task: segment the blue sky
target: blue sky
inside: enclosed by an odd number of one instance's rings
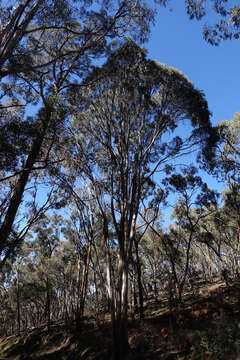
[[[235,112],[240,111],[240,76],[239,72],[240,56],[240,40],[224,41],[218,47],[208,44],[203,38],[202,30],[205,23],[215,24],[216,18],[215,13],[210,13],[201,21],[189,20],[184,5],[184,1],[172,1],[172,9],[170,12],[170,7],[160,9],[148,43],[144,46],[148,51],[149,57],[167,65],[177,68],[185,74],[194,85],[205,93],[209,108],[212,113],[212,123],[215,125],[222,120],[231,120]],[[205,173],[201,173],[204,179],[210,187],[220,191],[227,185],[218,183],[215,179]],[[169,208],[164,210],[165,215],[170,215],[171,211]],[[173,203],[176,198],[173,194],[169,200]],[[168,224],[166,217],[165,224]]]
[[[202,29],[205,22],[209,22],[214,23],[214,18],[207,16],[201,22],[197,21],[190,21],[186,13],[183,0],[175,0],[171,2],[173,10],[170,12],[170,7],[166,8],[160,7],[155,26],[152,29],[149,41],[143,45],[148,51],[149,57],[170,66],[177,68],[182,71],[197,88],[204,91],[212,114],[212,122],[214,125],[223,120],[231,120],[235,112],[240,111],[239,67],[240,59],[240,40],[225,41],[217,47],[213,47],[203,39]],[[210,176],[203,174],[203,177],[210,187],[220,190],[226,186],[224,184],[220,184]],[[167,216],[171,213],[171,209],[167,208],[164,212]],[[174,202],[175,196],[171,196],[170,202]],[[170,220],[165,219],[165,225]]]
[[[214,23],[213,16],[206,16],[201,22],[194,20],[190,21],[185,10],[183,1],[172,1],[172,12],[167,8],[160,8],[156,21],[156,25],[152,29],[150,40],[145,46],[148,51],[149,57],[157,60],[167,65],[175,67],[182,71],[193,83],[198,89],[203,90],[208,101],[210,110],[213,114],[212,121],[215,124],[222,120],[231,120],[235,112],[240,111],[240,75],[239,71],[240,57],[240,40],[224,41],[218,47],[210,45],[203,39],[202,28],[205,23]]]

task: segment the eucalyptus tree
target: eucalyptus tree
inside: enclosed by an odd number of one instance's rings
[[[119,1],[119,7],[115,0],[103,0],[99,2],[91,0],[78,0],[74,1],[64,0],[11,0],[7,2],[1,1],[0,8],[0,78],[19,73],[28,73],[32,71],[42,71],[43,68],[48,66],[54,59],[48,51],[50,58],[46,58],[43,63],[32,63],[32,57],[45,50],[44,41],[41,37],[42,32],[53,31],[58,35],[63,30],[71,36],[76,35],[83,37],[88,41],[94,32],[95,40],[100,36],[104,37],[107,33],[113,37],[131,24],[132,28],[136,30],[138,26],[141,26],[141,36],[145,37],[146,31],[148,26],[146,20],[154,17],[154,13],[150,7],[144,9],[145,5],[143,1]],[[214,10],[222,18],[217,25],[212,29],[205,26],[204,33],[205,38],[212,44],[217,44],[222,40],[229,38],[239,38],[239,22],[240,12],[238,4],[234,1],[230,0],[200,0],[186,0],[186,8],[190,19],[195,18],[199,20],[207,13],[207,6],[211,4]],[[69,47],[64,53],[59,53],[58,57],[67,57],[72,54],[78,52],[74,49]],[[33,34],[37,36],[31,53],[28,47],[28,40]],[[168,0],[154,0],[154,3],[163,6],[167,6]],[[142,19],[139,16],[139,10],[144,10]],[[110,14],[111,9],[114,11]],[[135,35],[138,36],[136,31]]]
[[[92,0],[78,0],[74,1],[64,0],[11,0],[7,2],[1,1],[0,8],[1,12],[0,21],[0,50],[0,78],[20,73],[26,73],[40,71],[40,72],[54,62],[56,58],[55,53],[47,50],[47,56],[43,61],[35,63],[33,58],[46,51],[45,42],[47,39],[41,36],[50,32],[55,32],[56,38],[65,33],[69,38],[81,39],[89,50],[91,47],[97,48],[100,42],[104,41],[106,36],[113,38],[121,32],[131,28],[138,31],[139,27],[141,28],[141,35],[143,40],[148,32],[149,20],[153,20],[154,12],[150,7],[146,7],[144,3],[140,1],[126,1],[104,0],[99,2]],[[62,57],[66,58],[79,55],[79,51],[76,46],[64,48],[64,52],[59,52],[58,58]],[[34,42],[30,47],[28,42],[31,37],[35,38]],[[156,0],[155,3],[164,4],[164,0]],[[140,23],[140,14],[144,16]],[[94,41],[95,45],[90,43]]]
[[[86,298],[88,287],[88,279],[90,264],[92,256],[92,249],[97,247],[96,241],[99,236],[99,230],[96,224],[98,219],[96,212],[96,204],[87,188],[88,187],[75,189],[68,184],[68,193],[70,193],[70,198],[72,211],[70,214],[69,219],[65,221],[65,224],[62,229],[64,237],[73,244],[77,259],[77,276],[75,293],[76,291],[75,310],[74,308],[75,314],[76,325],[78,329],[81,325],[81,321],[83,317]]]
[[[54,267],[50,270],[52,270],[52,276],[54,287],[55,295],[52,299],[52,304],[55,309],[55,320],[64,319],[65,322],[68,323],[74,319],[76,306],[76,287],[78,274],[77,273],[77,265],[78,261],[75,247],[66,237],[60,242],[52,260]]]
[[[167,265],[166,254],[163,247],[161,235],[163,235],[163,230],[155,220],[147,230],[143,237],[143,242],[142,240],[140,246],[141,244],[142,261],[144,265],[143,276],[143,281],[148,294],[152,292],[156,302],[159,298],[159,291],[164,289],[167,282],[169,272],[167,271],[166,267]]]
[[[32,304],[37,303],[36,308],[40,309],[39,299],[41,296],[41,285],[36,283],[35,281],[34,271],[32,274],[32,268],[29,264],[29,247],[27,246],[20,252],[17,260],[10,270],[8,274],[2,282],[1,286],[5,291],[5,300],[1,291],[1,301],[2,305],[1,314],[1,320],[5,322],[5,326],[4,326],[6,333],[14,333],[19,335],[21,331],[26,330],[30,323],[30,318],[36,316],[36,311]],[[3,318],[6,313],[6,319]]]
[[[226,181],[227,188],[222,193],[222,200],[223,204],[215,221],[218,225],[224,235],[224,242],[230,247],[228,256],[224,259],[229,261],[231,257],[233,263],[232,265],[234,274],[238,275],[239,250],[240,230],[240,211],[239,196],[240,190],[239,186],[240,180],[240,115],[238,111],[234,115],[233,119],[229,121],[223,121],[218,124],[217,128],[221,141],[218,151],[218,161],[215,173],[220,179]]]
[[[75,278],[76,272],[74,272],[76,260],[73,250],[66,241],[64,243],[56,240],[53,235],[57,230],[55,226],[59,228],[59,224],[53,222],[50,227],[46,230],[47,221],[42,221],[41,235],[33,232],[33,228],[31,233],[32,239],[25,242],[13,266],[9,275],[2,284],[2,288],[6,290],[0,295],[2,303],[1,312],[1,319],[3,320],[6,314],[5,327],[6,331],[17,334],[19,330],[24,331],[46,325],[50,326],[52,322],[62,319],[67,319],[67,316],[73,316],[71,307],[73,295],[73,282]],[[9,311],[9,317],[5,312]]]
[[[76,140],[75,149],[71,151],[72,163],[78,166],[77,174],[82,173],[97,198],[99,208],[105,221],[103,231],[108,242],[109,223],[105,214],[110,211],[113,227],[116,235],[117,263],[114,282],[111,278],[111,271],[108,277],[109,296],[111,300],[112,312],[114,358],[123,358],[128,348],[127,326],[128,274],[129,260],[132,254],[133,241],[136,234],[136,224],[142,200],[152,195],[160,196],[159,192],[155,187],[153,176],[156,171],[161,171],[176,158],[198,146],[200,141],[203,148],[211,144],[213,132],[210,123],[208,106],[203,94],[194,88],[185,76],[178,71],[154,61],[147,59],[145,51],[140,48],[131,40],[127,39],[125,43],[117,50],[111,53],[107,62],[103,67],[95,69],[86,80],[90,85],[81,91],[71,91],[69,95],[72,106],[72,131]],[[189,130],[188,136],[181,138],[176,135],[176,127],[185,120],[189,120],[189,125],[193,127],[193,131]]]
[[[240,190],[239,183],[233,181],[228,183],[228,188],[222,191],[222,205],[215,220],[216,225],[220,229],[222,238],[223,247],[222,251],[223,259],[223,271],[226,266],[226,271],[230,271],[232,276],[239,278],[240,274],[239,270],[240,248]]]
[[[214,191],[209,189],[207,186],[197,174],[197,169],[192,166],[185,166],[180,173],[175,172],[170,176],[164,178],[163,183],[168,193],[179,195],[173,207],[173,211],[171,218],[176,221],[163,230],[154,220],[151,225],[145,217],[144,220],[148,223],[150,228],[146,235],[151,244],[154,239],[153,248],[153,254],[146,252],[147,259],[152,269],[152,274],[155,274],[155,283],[160,280],[160,273],[164,279],[169,279],[167,288],[170,306],[172,306],[174,300],[182,301],[182,293],[187,279],[194,270],[194,262],[196,265],[196,248],[200,242],[214,251],[220,257],[220,252],[219,247],[215,245],[212,233],[201,225],[208,221],[217,211],[217,195]],[[163,260],[158,264],[158,258]],[[155,273],[158,268],[158,275]]]
[[[200,20],[206,16],[206,17],[210,19],[214,19],[214,23],[213,25],[205,24],[203,28],[203,33],[204,39],[212,45],[219,45],[223,41],[229,39],[239,39],[240,35],[240,10],[239,3],[235,0],[185,0],[185,4],[186,10],[190,20],[195,19]],[[170,0],[165,0],[164,3],[165,6],[170,3]],[[219,18],[219,21],[215,19]]]
[[[31,60],[29,54],[26,49],[21,48],[21,44],[23,39],[26,34],[27,29],[30,24],[43,5],[44,0],[36,1],[27,0],[22,2],[18,1],[14,1],[3,4],[0,4],[1,15],[0,20],[0,34],[1,40],[0,44],[1,48],[0,55],[0,79],[6,76],[23,70],[24,67],[28,72],[26,59]],[[13,64],[14,60],[18,66],[14,68]]]
[[[234,0],[208,0],[210,1],[202,0],[186,0],[187,11],[190,18],[191,19],[195,18],[199,20],[207,14],[209,13],[210,6],[211,6],[216,15],[220,17],[220,20],[215,24],[211,26],[205,24],[203,34],[205,39],[212,45],[219,45],[220,42],[229,39],[239,39],[240,35],[240,12],[239,3]]]
[[[222,146],[220,148],[218,162],[218,166],[217,170],[220,170],[223,177],[227,182],[236,181],[234,182],[239,182],[240,178],[240,113],[237,111],[231,121],[223,121],[219,123],[217,127],[220,137]]]
[[[161,229],[163,225],[161,223],[161,212],[160,208],[164,203],[166,206],[165,199],[166,194],[163,191],[159,190],[158,197],[149,202],[147,207],[143,203],[144,209],[140,213],[140,218],[136,230],[136,235],[134,239],[134,245],[132,261],[136,269],[136,275],[138,287],[138,310],[140,318],[144,318],[144,309],[143,302],[144,292],[146,297],[148,293],[145,280],[145,283],[143,274],[147,262],[150,266],[151,270],[151,275],[147,282],[148,288],[152,289],[153,284],[155,301],[158,301],[158,295],[157,284],[160,280],[160,276],[162,264],[160,252],[158,245],[159,245],[159,240],[153,232],[148,228],[154,225]]]
[[[0,226],[0,267],[9,258],[19,244],[18,233],[15,228],[14,223],[24,196],[26,185],[30,180],[33,173],[49,168],[55,158],[55,151],[54,147],[59,138],[63,139],[63,124],[67,117],[67,108],[64,102],[64,95],[67,88],[72,86],[78,87],[80,81],[84,78],[91,68],[93,61],[99,58],[107,52],[112,41],[121,38],[123,34],[132,33],[140,42],[146,40],[149,33],[150,25],[154,18],[154,11],[144,3],[132,0],[118,2],[113,0],[97,2],[85,0],[73,1],[61,0],[43,1],[31,0],[19,1],[12,1],[14,7],[2,5],[1,22],[2,41],[1,46],[0,61],[2,78],[0,96],[2,100],[1,109],[1,121],[0,125],[3,130],[4,143],[10,140],[8,148],[1,148],[2,153],[1,158],[6,159],[2,181],[14,178],[11,188],[10,196],[4,199],[4,210]],[[24,125],[24,110],[27,105],[38,105],[39,110],[36,116],[29,117]],[[15,117],[8,116],[10,111],[16,113]],[[15,126],[13,136],[11,136],[11,126]],[[159,4],[164,2],[159,0]]]
[[[50,218],[45,215],[35,226],[33,229],[34,233],[31,234],[34,238],[33,247],[34,247],[34,251],[38,258],[38,266],[39,266],[45,289],[46,297],[46,316],[48,331],[50,330],[51,320],[51,306],[53,294],[51,280],[52,276],[50,268],[51,268],[51,260],[58,245],[60,240],[60,230],[59,225],[62,219],[55,214]]]
[[[186,166],[181,173],[175,173],[170,177],[163,180],[169,186],[171,191],[177,193],[179,197],[174,205],[172,217],[176,219],[176,227],[171,230],[169,234],[163,237],[163,242],[169,257],[170,263],[172,268],[172,272],[177,289],[178,297],[181,302],[182,299],[182,293],[185,283],[188,274],[193,242],[203,242],[213,249],[219,257],[220,255],[212,243],[212,234],[200,227],[200,222],[205,222],[210,216],[216,212],[217,206],[218,194],[214,191],[208,188],[207,184],[202,181],[201,177],[197,175],[197,169],[192,166]],[[180,256],[183,251],[185,256]]]
[[[206,281],[214,281],[214,278],[221,278],[221,272],[224,266],[226,257],[223,255],[226,254],[226,244],[224,230],[224,223],[222,217],[222,210],[219,204],[212,206],[208,209],[209,213],[206,217],[204,217],[199,221],[196,233],[197,242],[194,242],[193,247],[197,261],[198,265],[198,270],[203,274]],[[211,214],[209,211],[213,210]]]

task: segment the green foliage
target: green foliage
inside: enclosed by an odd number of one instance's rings
[[[206,15],[207,15],[211,4],[213,11],[221,18],[216,24],[211,26],[207,25],[204,26],[204,38],[212,45],[219,45],[220,42],[229,39],[239,39],[240,35],[240,10],[238,2],[230,0],[208,0],[210,1],[202,0],[186,0],[187,12],[191,20],[195,18],[199,20]]]
[[[236,328],[237,324],[233,320],[233,319],[226,316],[222,316],[224,317],[220,317],[214,321],[214,330],[210,329],[206,331],[198,331],[199,339],[199,345],[195,344],[194,347],[194,352],[198,351],[200,353],[204,352],[210,355],[216,355],[220,359],[227,360],[236,350],[236,346],[238,345],[236,337]]]
[[[204,95],[178,70],[149,59],[146,51],[137,44],[146,41],[155,15],[153,8],[142,1],[87,0],[71,1],[66,0],[16,2],[15,10],[1,1],[0,104],[0,171],[1,175],[0,212],[1,261],[6,264],[0,285],[0,320],[3,324],[1,335],[15,333],[18,324],[23,330],[44,324],[45,320],[72,322],[79,306],[80,293],[86,291],[86,309],[100,319],[110,302],[109,288],[106,292],[107,269],[112,277],[113,304],[120,304],[118,298],[138,301],[136,261],[138,247],[144,290],[152,286],[157,301],[159,286],[175,296],[175,291],[181,292],[187,276],[202,271],[202,278],[212,266],[218,274],[224,265],[231,276],[237,269],[239,238],[239,114],[230,122],[221,123],[216,130],[211,127],[208,105]],[[189,166],[178,173],[175,160],[187,152],[198,149],[200,159],[213,167],[216,143],[220,137],[222,141],[219,168],[228,176],[228,189],[222,194],[223,206],[218,207],[216,194],[198,176],[195,167]],[[104,355],[105,349],[96,347],[92,354],[92,342],[99,341],[99,333],[86,337],[83,331],[82,343],[72,341],[71,335],[62,334],[60,347],[51,356],[96,358]],[[3,347],[3,353],[20,357],[19,352],[40,352],[48,342],[57,348],[60,334],[42,333],[36,331]],[[217,354],[229,348],[236,328],[229,327],[225,340],[221,331],[227,320],[216,321],[217,342],[209,332],[202,337],[199,349]],[[174,208],[175,224],[164,230],[159,220],[159,209],[171,192],[180,194]],[[190,17],[201,18],[204,14],[204,2],[186,1]],[[41,207],[37,190],[44,181],[50,190],[45,205]],[[120,290],[124,277],[130,281],[129,294],[121,295]],[[26,118],[25,113],[28,105],[37,105],[37,115]],[[153,176],[158,170],[165,178],[165,192]],[[52,209],[61,210],[64,206],[67,214],[49,216],[43,212]],[[188,131],[182,136],[177,133],[178,125],[189,123]],[[149,351],[148,338],[139,343],[139,351]],[[102,67],[93,67],[94,63],[105,56],[106,62]],[[28,183],[31,200],[24,198]],[[21,249],[22,243],[30,229],[31,235]],[[234,8],[231,13],[237,22],[238,12]],[[224,264],[219,265],[220,254],[225,255]],[[133,242],[137,238],[136,253],[132,252]],[[167,5],[167,0],[155,0],[160,5]],[[223,16],[227,16],[223,9],[215,8]],[[216,7],[228,2],[214,1]],[[92,253],[87,264],[88,248]],[[123,34],[132,36],[133,40],[129,37],[122,40]],[[123,277],[123,259],[126,273]],[[85,273],[88,277],[83,287]],[[136,222],[141,214],[141,223]]]
[[[207,103],[202,93],[195,89],[191,83],[178,71],[147,59],[144,50],[140,48],[129,38],[122,47],[112,53],[103,68],[96,68],[85,81],[93,84],[84,91],[70,92],[73,113],[72,124],[85,139],[88,150],[87,157],[95,160],[98,167],[107,179],[114,167],[115,176],[119,176],[122,156],[127,161],[129,168],[128,174],[133,174],[135,165],[139,162],[146,180],[151,173],[150,166],[159,164],[166,158],[170,160],[179,154],[185,146],[191,146],[200,141],[204,149],[210,148],[211,128]],[[172,136],[166,144],[161,138],[169,131],[174,134],[176,128],[183,119],[190,119],[192,126],[196,128],[185,142],[178,136]],[[93,153],[89,153],[91,143]]]
[[[0,170],[9,171],[13,172],[17,170],[20,159],[29,151],[29,147],[32,141],[32,138],[35,133],[34,126],[28,121],[16,120],[12,117],[11,121],[0,126],[0,162],[1,166]]]
[[[235,112],[233,119],[230,121],[223,121],[219,123],[217,129],[219,133],[222,144],[222,147],[218,159],[219,161],[218,168],[221,172],[223,177],[226,179],[231,179],[234,181],[238,181],[240,176],[240,118],[240,114]]]
[[[20,238],[21,230],[15,228],[14,224],[23,199],[26,186],[35,170],[48,170],[55,175],[59,170],[59,159],[56,153],[68,137],[64,131],[67,120],[68,110],[65,92],[68,87],[78,87],[79,82],[87,76],[92,67],[92,62],[108,53],[113,40],[118,40],[123,34],[132,34],[140,43],[147,40],[150,29],[150,25],[154,19],[154,10],[144,2],[136,2],[132,0],[120,2],[112,0],[98,2],[86,0],[72,1],[64,0],[38,1],[30,0],[23,3],[19,1],[14,2],[12,6],[1,2],[0,27],[1,36],[0,69],[0,92],[1,106],[0,138],[1,182],[13,178],[18,180],[14,186],[7,181],[7,189],[1,201],[2,206],[0,240],[0,251],[2,255],[1,266],[17,251],[21,242]],[[28,105],[36,105],[41,108],[37,115],[25,120],[24,112]],[[43,177],[46,173],[42,172],[38,175]]]

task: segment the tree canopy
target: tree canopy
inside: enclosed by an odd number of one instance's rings
[[[206,25],[204,26],[203,33],[205,40],[209,42],[212,45],[219,45],[220,42],[229,39],[239,39],[240,35],[240,10],[239,3],[233,0],[186,0],[185,2],[188,15],[189,15],[190,19],[195,19],[199,20],[206,16],[208,20]],[[213,11],[220,19],[217,23],[209,26],[209,21],[211,17],[211,7]]]
[[[182,304],[184,290],[195,286],[198,277],[205,281],[213,281],[214,277],[222,278],[227,284],[240,276],[238,270],[240,253],[239,156],[240,121],[238,112],[231,121],[223,121],[213,128],[206,96],[181,71],[149,58],[141,44],[148,40],[151,25],[155,19],[157,6],[168,6],[168,0],[143,1],[87,0],[13,0],[8,3],[0,0],[0,242],[0,319],[4,324],[0,334],[6,335],[45,323],[49,333],[53,323],[59,319],[73,323],[80,331],[86,310],[93,314],[98,325],[102,325],[102,314],[108,311],[111,317],[112,333],[111,357],[115,360],[125,359],[129,350],[128,325],[129,315],[144,317],[144,300],[152,290],[155,301],[159,299],[160,289],[166,297],[171,315],[175,304]],[[205,38],[212,44],[239,36],[239,6],[227,0],[186,0],[185,4],[190,18],[199,20],[207,14],[207,7],[209,3],[222,18],[213,30],[205,28]],[[225,182],[225,188],[220,195],[203,180],[205,170]],[[166,219],[171,208],[172,218]]]

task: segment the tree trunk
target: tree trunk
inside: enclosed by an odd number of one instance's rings
[[[76,320],[76,328],[79,329],[81,328],[81,323],[84,313],[85,302],[87,290],[88,281],[88,277],[89,265],[91,257],[91,244],[89,241],[87,255],[85,261],[82,278],[81,290],[78,289],[78,297],[77,301],[79,302],[77,305],[77,309],[75,318]],[[78,269],[80,273],[80,260],[79,258]]]
[[[131,290],[130,307],[132,320],[134,320],[135,314],[139,312],[138,301],[136,291],[135,280],[134,273],[131,280]]]
[[[18,275],[17,278],[17,319],[18,329],[17,333],[18,331],[18,336],[20,336],[21,326],[21,322],[20,307],[20,293],[19,284]]]
[[[86,295],[87,292],[88,278],[89,265],[91,257],[91,244],[89,241],[88,247],[88,251],[84,268],[83,279],[81,292],[80,307],[80,317],[82,318],[84,314],[84,310]]]
[[[134,240],[135,242],[136,256],[137,274],[137,278],[139,294],[139,310],[140,318],[143,319],[144,317],[143,299],[143,288],[141,278],[141,266],[139,256],[138,247],[138,243],[136,239]]]
[[[76,311],[75,318],[76,328],[79,329],[80,327],[80,300],[81,296],[80,292],[81,284],[81,264],[80,253],[78,253],[77,262],[77,300]]]
[[[46,304],[47,320],[47,326],[48,332],[50,332],[51,320],[51,307],[50,290],[49,278],[47,275],[46,280]]]
[[[97,324],[99,324],[100,326],[99,317],[99,313],[100,309],[99,302],[99,293],[97,281],[96,275],[96,271],[93,272],[94,278],[95,293],[96,303],[96,308],[95,306],[96,316]]]
[[[115,360],[121,360],[125,359],[129,351],[128,335],[127,322],[127,317],[122,314],[120,318],[116,320],[115,324],[114,335],[114,339],[112,351],[112,359]]]
[[[34,17],[41,6],[44,2],[44,0],[38,0],[32,7],[28,13],[24,15],[24,10],[30,5],[31,1],[26,1],[24,5],[20,4],[15,10],[11,16],[5,28],[1,30],[0,35],[1,54],[0,59],[0,79],[7,75],[15,73],[14,68],[9,71],[6,69],[2,71],[2,67],[3,67],[7,60],[13,56],[13,52],[23,37],[26,29],[31,21]],[[19,17],[23,20],[20,22],[16,22]],[[4,49],[4,51],[1,50]]]
[[[37,160],[48,126],[50,122],[52,110],[45,108],[45,113],[40,115],[44,116],[44,120],[41,120],[40,125],[39,124],[40,129],[32,145],[27,159],[23,170],[18,180],[11,198],[8,209],[6,213],[5,218],[0,229],[0,256],[4,255],[3,259],[0,262],[0,269],[11,255],[15,248],[18,244],[18,241],[14,241],[8,245],[8,238],[12,230],[13,224],[19,207],[21,203],[26,185],[28,181],[33,167]]]
[[[157,285],[156,272],[154,268],[154,277],[153,281],[154,289],[154,299],[156,303],[158,300],[158,292]]]
[[[116,301],[116,319],[113,325],[113,343],[112,356],[114,360],[126,359],[125,358],[129,351],[128,334],[128,328],[127,324],[128,320],[128,303],[127,299],[128,291],[128,264],[124,255],[120,255],[119,265],[120,273],[120,286],[118,290],[118,301]]]

